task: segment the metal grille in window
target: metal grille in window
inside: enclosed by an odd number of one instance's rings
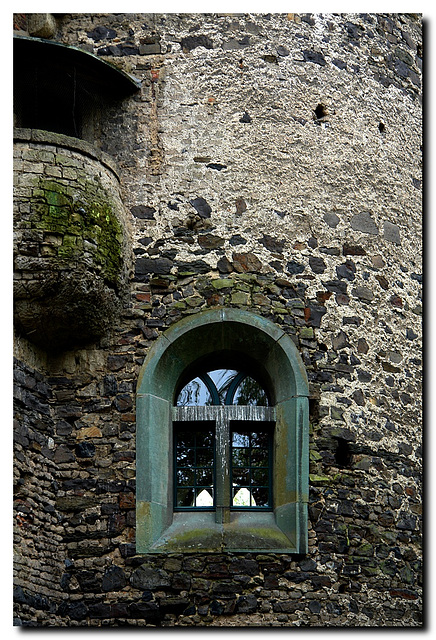
[[[263,430],[253,431],[239,428],[232,431],[231,464],[232,508],[272,508],[271,484],[272,466],[271,462],[272,454],[272,430]]]

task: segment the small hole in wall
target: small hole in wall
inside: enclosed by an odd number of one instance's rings
[[[323,118],[327,116],[327,114],[326,107],[322,104],[318,104],[316,108],[315,109],[315,116],[318,120]]]
[[[352,455],[350,449],[349,443],[342,438],[337,438],[337,445],[335,453],[335,461],[339,467],[346,467],[350,465],[352,459]]]
[[[380,133],[383,133],[385,130],[385,126],[381,121],[378,126]]]

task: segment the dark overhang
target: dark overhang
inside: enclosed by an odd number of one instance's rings
[[[91,86],[93,91],[104,95],[109,94],[114,98],[123,98],[139,90],[141,82],[113,65],[90,53],[79,48],[53,41],[16,35],[14,39],[14,47],[13,56],[15,82],[21,73],[25,76],[29,67],[36,67],[43,68],[47,76],[52,76],[54,83],[58,74],[73,68],[75,76],[85,85]]]

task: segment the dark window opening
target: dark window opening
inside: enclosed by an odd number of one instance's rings
[[[82,139],[94,144],[100,139],[102,124],[109,107],[140,88],[138,82],[113,66],[78,48],[43,39],[17,36],[14,39],[14,126],[19,128],[38,129]]]
[[[15,80],[14,87],[14,104],[15,126],[26,128],[43,130],[66,135],[77,138],[88,138],[86,128],[92,125],[99,106],[97,96],[91,94],[80,79],[74,67],[65,69],[58,73],[49,73],[42,67],[36,64],[29,63],[24,75]]]
[[[337,446],[335,452],[335,461],[339,467],[345,467],[349,466],[352,460],[352,454],[350,450],[350,446],[348,442],[342,438],[337,438]]]

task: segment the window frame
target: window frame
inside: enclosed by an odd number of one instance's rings
[[[261,422],[259,428],[246,429],[251,424],[250,421],[240,420],[231,420],[229,429],[230,441],[230,484],[232,490],[234,485],[233,480],[234,469],[237,469],[233,462],[233,450],[239,448],[233,446],[233,433],[238,429],[234,429],[235,425],[240,425],[239,430],[247,430],[253,433],[267,433],[267,454],[268,458],[267,473],[268,478],[266,487],[268,490],[268,505],[247,505],[233,505],[234,496],[230,495],[230,511],[252,511],[256,512],[263,511],[273,511],[273,497],[274,493],[273,476],[273,438],[275,425],[275,421],[271,421],[265,420]],[[250,472],[250,478],[252,469],[256,470],[256,467],[252,467],[250,459],[250,465],[247,467]],[[250,481],[249,488],[265,488],[265,484],[259,487],[253,486]]]
[[[188,421],[180,420],[173,420],[173,447],[174,471],[173,475],[174,479],[173,486],[173,507],[174,511],[196,511],[200,510],[207,511],[214,511],[216,502],[216,475],[217,471],[216,456],[216,448],[215,443],[216,439],[215,430],[215,425],[212,420]],[[179,487],[176,476],[179,468],[177,461],[177,443],[175,435],[177,431],[183,427],[188,431],[187,425],[192,425],[196,433],[203,429],[197,425],[206,425],[206,423],[210,425],[210,430],[212,433],[212,440],[213,456],[212,461],[213,465],[212,470],[213,502],[213,506],[181,506],[177,504],[177,491]],[[194,491],[199,487],[195,482],[193,486]],[[195,465],[194,469],[197,470],[199,468]]]
[[[174,426],[182,423],[195,425],[197,423],[213,422],[215,426],[215,464],[214,507],[207,508],[199,507],[176,508],[175,511],[214,511],[216,515],[216,523],[230,522],[230,511],[250,510],[257,512],[261,510],[272,511],[272,506],[267,508],[234,508],[231,504],[231,424],[236,423],[240,424],[244,423],[249,424],[257,423],[261,425],[275,423],[276,416],[275,407],[264,407],[237,405],[212,405],[204,406],[172,407],[172,421],[174,434]],[[173,440],[173,460],[175,448]],[[176,485],[173,481],[173,490]],[[173,505],[175,500],[173,495]]]
[[[308,488],[308,381],[301,358],[291,338],[273,322],[249,312],[233,309],[213,309],[190,316],[176,323],[159,338],[150,350],[141,369],[137,389],[137,512],[136,553],[251,552],[306,553],[308,541],[307,522]],[[274,431],[273,462],[274,503],[272,512],[217,509],[217,513],[204,511],[180,513],[174,512],[171,489],[173,481],[173,444],[172,429],[174,394],[184,376],[196,369],[199,362],[230,353],[240,362],[245,358],[261,372],[273,397],[276,427]],[[238,407],[214,407],[218,411]]]

